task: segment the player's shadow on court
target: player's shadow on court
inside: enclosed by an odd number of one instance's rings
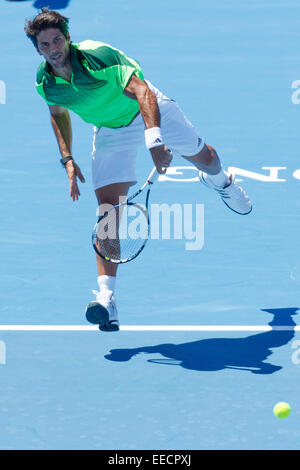
[[[199,371],[217,371],[225,369],[231,369],[246,370],[258,374],[271,374],[283,368],[265,361],[272,353],[272,349],[286,345],[294,336],[294,329],[295,323],[292,316],[297,314],[298,308],[282,308],[278,309],[262,309],[262,311],[270,313],[274,315],[273,319],[269,324],[273,330],[262,333],[252,334],[244,338],[218,338],[206,339],[180,344],[162,344],[129,349],[113,349],[105,358],[112,361],[127,361],[139,353],[154,354],[160,353],[165,359],[148,359],[148,362],[159,364],[172,365],[177,365],[187,369]],[[286,330],[277,328],[282,326],[287,327]]]
[[[64,9],[68,6],[71,0],[35,0],[33,3],[33,7],[37,8],[35,9],[40,9],[44,7],[49,7],[50,10]],[[7,1],[14,2],[27,1],[29,0],[5,0]]]

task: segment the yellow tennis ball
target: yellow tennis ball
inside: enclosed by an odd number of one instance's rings
[[[285,418],[289,416],[290,412],[290,406],[288,403],[284,402],[279,402],[274,406],[273,411],[276,417],[281,418]]]

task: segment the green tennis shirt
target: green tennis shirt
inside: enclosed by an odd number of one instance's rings
[[[72,69],[71,81],[69,82],[62,78],[54,75],[51,71],[49,64],[45,61],[41,64],[37,72],[36,89],[49,105],[58,105],[71,110],[78,115],[85,121],[98,127],[102,126],[116,128],[128,125],[132,121],[139,111],[139,107],[137,101],[125,96],[123,92],[133,74],[144,80],[141,68],[138,62],[126,56],[123,52],[108,45],[97,41],[86,40],[80,43],[70,45],[70,57]]]

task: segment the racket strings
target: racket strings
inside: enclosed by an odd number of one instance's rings
[[[97,251],[100,252],[101,256],[109,260],[119,262],[134,258],[141,250],[144,246],[149,236],[149,224],[148,213],[146,207],[139,204],[130,203],[116,207],[105,213],[96,226],[96,235],[94,241],[95,246]]]

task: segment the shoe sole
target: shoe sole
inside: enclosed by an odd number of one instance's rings
[[[251,208],[248,212],[244,213],[238,212],[232,208],[226,203],[222,197],[221,198],[223,202],[229,209],[237,214],[242,215],[246,215],[250,214],[252,210],[252,205]]]
[[[224,199],[220,196],[221,199],[226,206],[232,211],[237,214],[242,215],[247,215],[251,213],[253,207],[251,204],[251,207],[249,211],[245,213],[242,213],[235,210],[226,203]],[[199,181],[205,186],[210,189],[214,189],[217,193],[219,191],[216,190],[211,186],[207,183],[202,174],[199,177]]]
[[[93,324],[98,324],[101,331],[119,331],[119,326],[109,321],[109,315],[107,309],[101,305],[97,302],[92,302],[87,306],[86,313],[86,320]]]

